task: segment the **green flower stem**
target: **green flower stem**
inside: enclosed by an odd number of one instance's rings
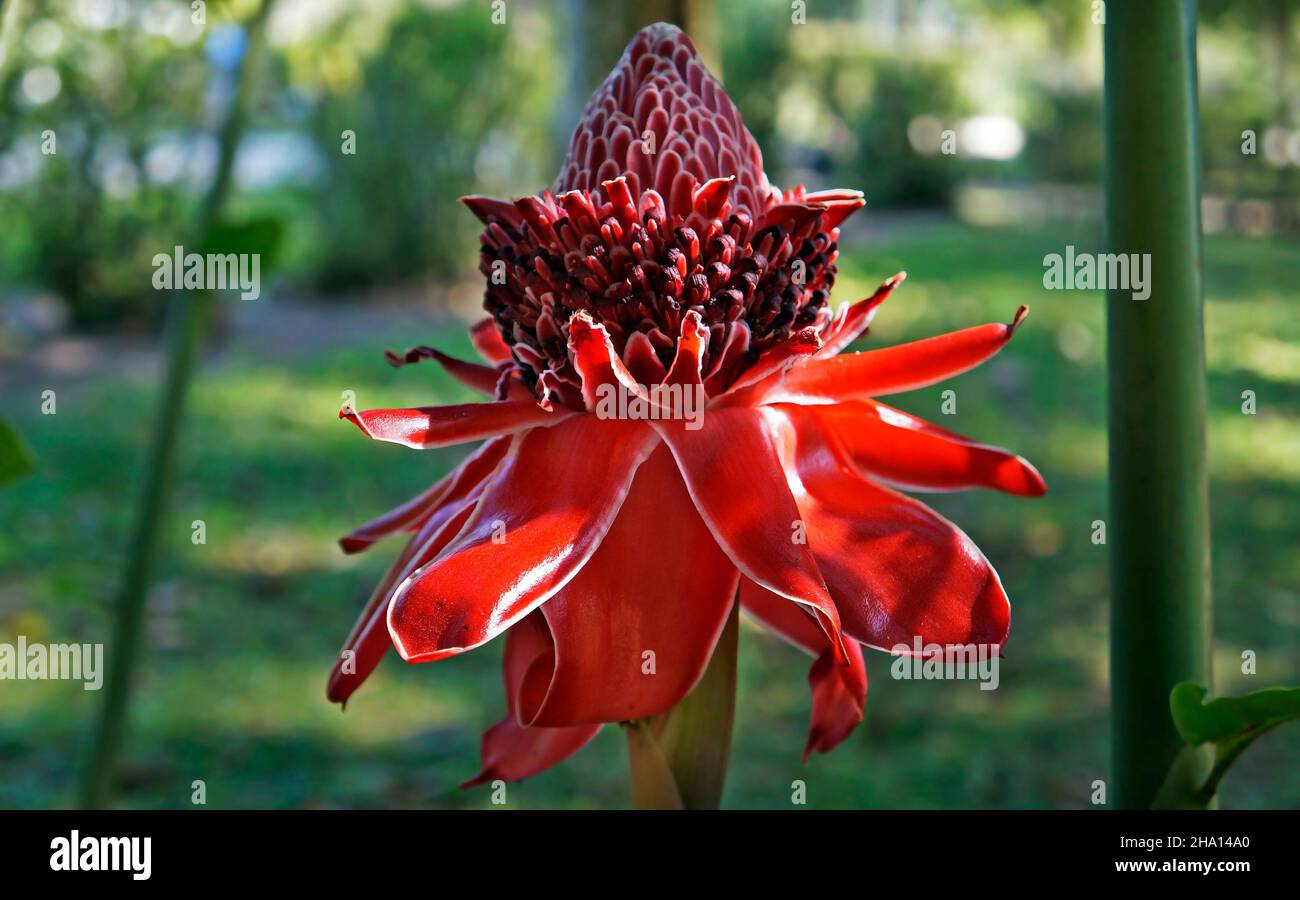
[[[1131,289],[1111,289],[1108,298],[1109,428],[1113,804],[1125,809],[1150,806],[1182,744],[1168,711],[1172,686],[1186,679],[1208,684],[1210,603],[1208,490],[1205,451],[1205,393],[1202,283],[1197,150],[1196,23],[1194,0],[1122,0],[1108,4],[1105,28],[1105,194],[1109,252],[1148,255],[1149,298],[1135,301]]]
[[[625,724],[628,738],[632,799],[634,807],[641,809],[717,809],[723,792],[732,734],[737,677],[736,666],[738,644],[739,602],[733,607],[705,674],[689,695],[668,713],[648,719]]]
[[[650,720],[638,720],[624,724],[628,741],[631,799],[635,809],[677,810],[684,808],[682,799],[672,772],[654,734]]]
[[[105,807],[111,801],[116,764],[124,741],[132,683],[141,644],[147,595],[156,561],[165,503],[175,465],[175,455],[187,390],[200,355],[213,300],[208,292],[180,295],[169,311],[166,365],[162,394],[143,476],[122,583],[116,599],[116,614],[108,652],[108,669],[99,716],[82,785],[82,805],[89,808]],[[217,221],[228,191],[234,156],[242,132],[255,57],[259,56],[263,26],[274,0],[265,0],[248,26],[248,50],[240,66],[237,91],[218,133],[219,150],[216,170],[196,220],[195,239],[200,242]]]

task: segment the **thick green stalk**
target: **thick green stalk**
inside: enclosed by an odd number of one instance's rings
[[[175,465],[175,455],[187,390],[199,357],[212,305],[212,295],[203,291],[180,295],[169,310],[166,365],[162,394],[141,485],[122,583],[116,601],[115,620],[107,655],[108,667],[100,711],[82,787],[82,805],[93,809],[105,806],[111,801],[114,773],[125,735],[131,689],[141,643],[148,590],[155,566],[165,503]],[[266,0],[249,25],[249,47],[237,76],[238,89],[218,133],[219,150],[215,174],[198,214],[194,230],[195,240],[200,243],[216,222],[228,191],[235,153],[242,132],[254,61],[261,44],[261,32],[273,0]]]
[[[1170,716],[1169,691],[1181,680],[1209,683],[1209,525],[1205,438],[1206,414],[1198,172],[1194,0],[1117,0],[1108,4],[1105,28],[1105,135],[1107,240],[1111,253],[1149,254],[1149,298],[1137,301],[1131,289],[1111,287],[1108,297],[1111,649],[1113,804],[1122,808],[1149,807],[1182,744]]]
[[[704,676],[688,696],[665,715],[627,724],[632,797],[634,807],[644,809],[717,809],[720,803],[724,786],[732,733],[737,674],[739,603],[733,607]]]

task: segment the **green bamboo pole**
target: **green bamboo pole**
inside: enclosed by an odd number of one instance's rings
[[[1196,136],[1195,0],[1111,0],[1105,26],[1105,195],[1109,251],[1150,255],[1150,297],[1135,301],[1131,289],[1111,289],[1108,296],[1108,327],[1113,805],[1123,808],[1149,807],[1181,745],[1170,716],[1169,691],[1181,680],[1209,683],[1209,526],[1205,436],[1204,338]]]
[[[111,800],[117,760],[125,737],[130,694],[141,643],[146,600],[155,565],[165,502],[175,465],[175,453],[187,390],[199,357],[212,305],[212,294],[204,291],[181,295],[169,311],[166,366],[159,408],[142,480],[122,583],[118,594],[102,703],[82,786],[82,806],[89,808],[104,808]],[[218,157],[214,176],[200,208],[194,231],[195,240],[201,243],[218,218],[228,190],[236,150],[242,133],[255,58],[260,52],[262,30],[274,0],[266,0],[248,26],[248,47],[237,74],[237,90],[218,132]]]

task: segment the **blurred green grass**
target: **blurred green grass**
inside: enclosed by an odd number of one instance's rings
[[[379,322],[336,348],[272,358],[233,348],[203,369],[193,392],[158,582],[149,603],[148,650],[138,686],[121,803],[141,807],[188,807],[193,780],[204,780],[210,807],[486,807],[487,790],[459,791],[455,784],[476,770],[478,734],[502,715],[498,643],[437,665],[406,666],[392,656],[342,713],[324,700],[324,675],[394,544],[348,559],[333,544],[349,527],[409,497],[454,465],[465,448],[421,453],[369,442],[334,416],[347,389],[364,405],[425,405],[468,397],[431,366],[391,370],[379,355],[383,347],[428,343],[470,354],[460,329],[404,334]],[[1106,548],[1091,543],[1092,522],[1106,517],[1102,294],[1043,290],[1042,257],[1065,248],[1097,249],[1100,235],[1087,228],[984,230],[934,223],[902,228],[844,251],[835,301],[855,299],[900,268],[910,279],[882,310],[866,347],[884,345],[1009,316],[1024,302],[1033,312],[1009,348],[989,364],[948,384],[892,399],[898,406],[981,440],[1011,448],[1035,461],[1050,485],[1045,499],[1025,500],[984,492],[925,497],[969,533],[997,566],[1013,601],[1012,631],[997,691],[981,692],[974,683],[893,682],[885,656],[868,654],[871,681],[866,722],[835,753],[800,764],[808,710],[807,659],[752,626],[743,629],[737,730],[725,804],[732,807],[789,807],[792,780],[806,781],[809,807],[1083,807],[1107,768]],[[1300,252],[1284,240],[1208,238],[1206,264],[1217,691],[1228,693],[1300,681],[1300,559],[1300,321],[1294,315]],[[39,474],[0,493],[0,641],[104,641],[153,402],[152,386],[140,380],[106,377],[59,392],[58,415],[41,416],[37,400],[8,407],[41,459]],[[98,695],[69,683],[0,684],[0,808],[70,805]],[[571,761],[508,790],[514,808],[626,806],[622,736],[611,726]],[[1300,807],[1300,739],[1283,729],[1251,749],[1225,784],[1223,807]],[[1243,650],[1256,651],[1259,675],[1240,675]],[[1258,415],[1242,415],[1243,390],[1257,393]],[[191,544],[191,521],[206,523],[207,544]],[[945,389],[956,390],[956,414],[939,412]]]

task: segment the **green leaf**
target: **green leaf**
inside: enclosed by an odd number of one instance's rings
[[[1222,697],[1206,702],[1207,688],[1190,681],[1177,684],[1170,694],[1170,707],[1175,726],[1188,745],[1175,760],[1153,804],[1154,808],[1205,808],[1213,802],[1220,783],[1233,763],[1257,738],[1285,722],[1300,719],[1300,688],[1275,688],[1263,690],[1240,697]]]
[[[1192,745],[1260,734],[1284,722],[1300,718],[1300,688],[1275,688],[1258,691],[1241,697],[1221,697],[1204,703],[1207,689],[1193,682],[1184,682],[1175,686],[1171,693],[1170,702],[1174,723],[1185,740]]]
[[[12,426],[4,418],[0,416],[0,485],[10,482],[25,476],[35,468],[35,459],[26,443]]]

